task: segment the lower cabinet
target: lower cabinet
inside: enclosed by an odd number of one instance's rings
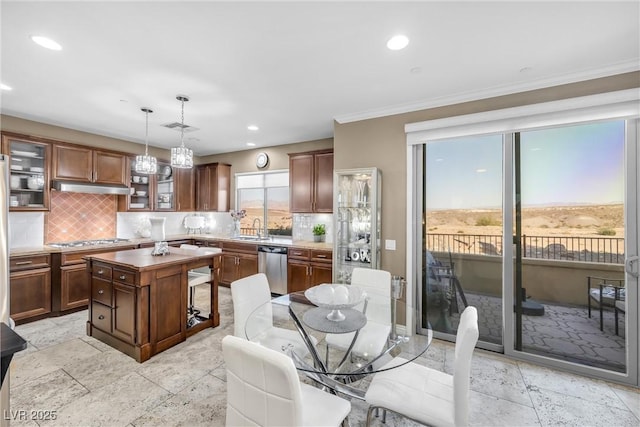
[[[51,312],[51,279],[50,256],[48,255],[18,256],[10,258],[10,315],[17,323],[23,323],[30,320],[36,320]]]
[[[135,287],[115,282],[114,282],[112,291],[113,299],[113,305],[112,334],[123,341],[130,343],[135,343],[135,322],[136,296]]]
[[[131,345],[136,343],[136,290],[135,286],[119,282],[119,280],[132,281],[136,274],[129,271],[114,269],[109,265],[95,263],[92,269],[91,280],[91,294],[92,298],[91,311],[91,322],[93,326]]]
[[[299,249],[293,248],[288,251],[288,264],[287,269],[288,293],[302,291],[319,284],[332,282],[332,260],[331,251],[326,250],[304,249]]]
[[[60,285],[61,290],[60,297],[60,311],[65,311],[80,307],[86,307],[89,299],[89,285],[87,277],[87,272],[86,265],[83,261],[83,263],[60,267],[61,274]]]
[[[223,250],[222,257],[221,278],[220,283],[228,285],[233,281],[258,273],[258,264],[257,245],[253,244],[248,244],[233,242],[223,242],[222,247]]]
[[[87,264],[84,257],[91,254],[126,250],[135,248],[137,246],[132,245],[130,246],[106,247],[98,249],[63,252],[61,253],[53,254],[53,270],[61,272],[52,278],[51,300],[52,304],[51,308],[54,315],[64,314],[64,312],[87,308],[91,289],[89,280],[90,276],[87,270]]]

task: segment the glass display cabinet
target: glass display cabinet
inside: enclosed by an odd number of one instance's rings
[[[333,283],[350,283],[352,270],[357,267],[380,269],[381,211],[381,173],[377,167],[341,170],[334,171],[334,234],[333,267]]]
[[[48,175],[48,166],[50,149],[49,144],[17,139],[8,137],[3,137],[3,151],[9,154],[11,159],[10,170],[10,195],[9,204],[10,210],[47,210],[49,202]]]

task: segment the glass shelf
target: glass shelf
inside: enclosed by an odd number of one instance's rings
[[[49,147],[46,143],[33,142],[9,137],[4,139],[4,151],[8,152],[11,160],[10,169],[10,194],[9,205],[11,210],[41,210],[48,205],[48,157]]]
[[[380,265],[380,248],[381,174],[377,168],[365,168],[361,169],[338,170],[334,172],[334,217],[335,229],[333,259],[333,279],[335,283],[349,283],[354,268],[373,268],[378,269]]]

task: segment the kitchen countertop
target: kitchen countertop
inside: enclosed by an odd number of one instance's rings
[[[300,240],[294,241],[290,239],[280,238],[274,238],[268,241],[257,241],[235,239],[227,236],[219,236],[212,234],[179,234],[166,236],[167,241],[186,239],[191,239],[209,241],[213,240],[218,241],[236,242],[260,245],[273,246],[292,247],[306,249],[325,250],[332,251],[332,245],[325,242],[315,242]],[[104,248],[123,247],[154,242],[149,238],[132,238],[127,242],[121,242],[108,244],[78,247],[62,248],[52,247],[47,245],[31,247],[17,248],[10,250],[10,256],[20,256],[37,255],[45,253],[62,253],[92,251]]]
[[[169,254],[162,256],[152,256],[148,248],[144,248],[127,251],[120,251],[98,254],[87,255],[92,260],[133,269],[139,271],[151,270],[172,265],[181,265],[187,262],[208,259],[221,254],[208,251],[196,251],[176,248],[172,248]]]

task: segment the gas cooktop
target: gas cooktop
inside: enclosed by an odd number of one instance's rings
[[[88,246],[95,246],[112,244],[116,243],[129,242],[129,239],[114,238],[112,239],[105,239],[87,240],[83,240],[67,242],[63,242],[49,243],[48,246],[59,248],[81,247]]]

